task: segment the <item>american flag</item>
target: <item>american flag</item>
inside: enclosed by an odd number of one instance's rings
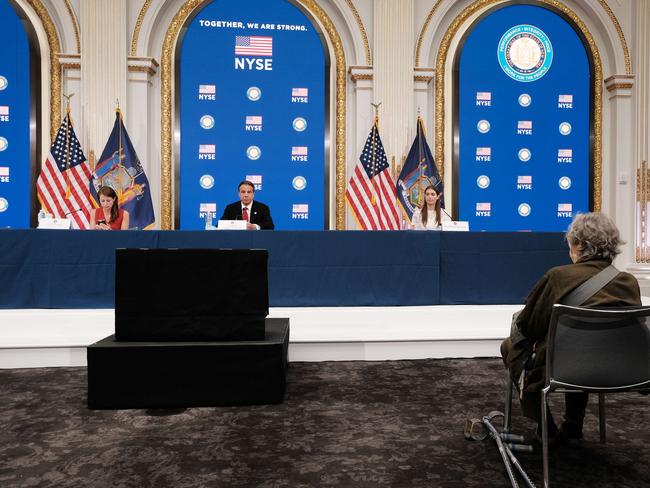
[[[480,203],[476,203],[476,211],[490,211],[491,209],[491,203],[489,202],[478,202]]]
[[[262,183],[262,175],[246,175],[245,179],[250,182],[257,185],[261,185]]]
[[[292,88],[292,96],[295,97],[307,97],[308,95],[308,89],[306,88]]]
[[[89,189],[91,173],[74,130],[68,113],[67,113],[58,131],[47,158],[42,167],[37,182],[37,194],[43,208],[57,218],[71,218],[73,228],[85,229],[89,227],[89,217],[92,207]]]
[[[479,101],[491,101],[491,92],[477,92],[476,95],[476,100]]]
[[[561,103],[572,103],[573,101],[573,95],[571,94],[561,94],[560,96],[559,94],[558,102]]]
[[[572,210],[572,204],[570,203],[560,203],[562,204],[558,204],[558,212],[571,212]]]
[[[308,213],[308,209],[309,205],[307,204],[293,204],[292,207],[292,213]]]
[[[0,106],[0,115],[9,115],[9,106]]]
[[[214,85],[199,85],[199,93],[202,94],[215,94],[216,92],[216,86]]]
[[[246,116],[246,125],[262,125],[262,116]]]
[[[202,154],[214,154],[215,152],[215,145],[213,144],[200,144],[199,147],[199,153]]]
[[[235,54],[243,56],[272,56],[272,45],[273,47],[272,37],[268,36],[236,36]]]
[[[518,121],[518,129],[532,129],[532,121]]]
[[[0,167],[0,177],[6,177],[10,176],[10,168],[8,167]]]
[[[348,182],[346,197],[360,225],[363,230],[399,230],[399,214],[396,199],[396,187],[394,179],[391,175],[388,162],[378,131],[378,121],[375,120],[360,157]]]
[[[558,152],[558,157],[572,157],[572,149],[559,149]]]
[[[292,149],[292,156],[307,156],[308,154],[308,147],[304,146],[293,146]]]
[[[518,176],[517,184],[532,184],[532,176]]]
[[[490,156],[491,154],[491,148],[489,147],[477,147],[476,150],[476,156]]]
[[[200,203],[200,211],[201,213],[210,212],[216,212],[216,203]]]

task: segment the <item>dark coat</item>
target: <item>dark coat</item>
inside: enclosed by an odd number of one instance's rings
[[[260,229],[273,230],[274,226],[269,207],[262,203],[254,200],[251,205],[251,209],[249,219],[250,223],[259,225]],[[225,208],[220,220],[242,220],[242,210],[241,201],[229,204]]]
[[[526,299],[524,308],[515,320],[522,337],[518,341],[512,336],[505,341],[502,347],[503,360],[510,371],[511,377],[516,384],[526,361],[535,346],[536,356],[533,369],[529,373],[525,392],[539,392],[545,383],[546,339],[553,305],[561,302],[571,291],[611,264],[608,260],[593,258],[580,260],[576,263],[552,268],[538,281]],[[612,281],[581,305],[588,307],[608,307],[641,305],[639,285],[635,277],[628,273],[622,271]]]

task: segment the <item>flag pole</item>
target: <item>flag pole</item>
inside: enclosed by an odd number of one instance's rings
[[[66,160],[66,169],[65,174],[66,188],[65,199],[69,199],[71,195],[69,170],[70,168],[70,145],[69,138],[70,116],[70,98],[75,95],[73,93],[69,95],[63,95],[66,99]]]
[[[377,142],[376,139],[378,133],[379,127],[379,119],[378,115],[379,107],[382,102],[377,103],[379,104],[370,103],[374,108],[375,112],[373,126],[374,124],[373,135],[373,139],[371,149],[371,160],[372,162],[371,179],[373,182],[373,189],[375,190],[371,196],[371,205],[375,207],[376,203],[375,194],[378,194],[378,190],[376,187],[377,184],[374,178],[376,171],[376,159],[375,150]]]
[[[122,164],[121,163],[122,155],[122,115],[119,103],[119,99],[116,99],[116,112],[118,119],[118,165]],[[118,197],[118,205],[122,195],[122,172],[118,170],[118,189],[117,193]]]

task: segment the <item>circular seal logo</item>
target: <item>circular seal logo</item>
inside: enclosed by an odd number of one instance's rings
[[[485,120],[480,120],[477,124],[477,130],[481,133],[485,134],[485,133],[489,132],[490,128],[490,124],[489,121]]]
[[[568,190],[571,186],[572,183],[570,178],[565,176],[561,177],[558,181],[559,187],[563,190]]]
[[[307,126],[307,122],[304,118],[300,117],[298,117],[294,119],[292,124],[294,129],[295,130],[299,132],[306,130]]]
[[[0,212],[5,212],[8,208],[9,204],[7,199],[0,197]]]
[[[257,101],[261,98],[262,94],[260,88],[253,86],[252,86],[248,88],[247,92],[247,96],[249,100],[253,101]]]
[[[302,176],[297,176],[293,179],[292,184],[294,189],[300,191],[305,189],[307,185],[307,183],[306,179]]]
[[[518,158],[523,162],[527,162],[531,159],[532,155],[531,151],[527,148],[523,148],[518,151]]]
[[[246,151],[246,153],[247,157],[251,160],[256,160],[260,158],[261,156],[261,149],[257,146],[249,146]]]
[[[505,73],[514,80],[521,82],[533,82],[544,76],[551,67],[553,56],[553,49],[549,37],[540,29],[530,24],[522,24],[510,28],[500,39],[497,52],[498,62]]]
[[[211,189],[214,185],[214,179],[211,175],[207,174],[200,177],[200,181],[199,182],[200,186],[204,189]]]
[[[8,141],[6,138],[2,137],[0,137],[0,151],[3,151],[7,149],[8,147]]]
[[[565,136],[570,134],[572,130],[572,127],[570,123],[566,122],[562,122],[559,126],[559,130],[560,134]]]
[[[522,93],[518,98],[519,105],[523,107],[527,107],[531,105],[532,101],[532,97],[528,94],[526,93]]]
[[[477,186],[482,189],[488,188],[490,184],[490,178],[485,175],[481,175],[477,178],[476,183],[477,181]]]
[[[215,121],[213,117],[209,115],[205,115],[200,118],[200,124],[202,128],[206,129],[210,129],[214,127]]]
[[[525,217],[529,216],[531,212],[531,207],[529,204],[525,203],[521,203],[518,207],[518,212],[520,216]]]
[[[8,81],[6,77],[2,76],[0,76],[0,91],[1,91],[6,89],[8,85]]]

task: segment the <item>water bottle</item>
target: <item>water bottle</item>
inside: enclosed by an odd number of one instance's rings
[[[47,214],[43,208],[42,207],[38,213],[38,220],[39,224],[43,219],[45,219]]]
[[[209,211],[207,211],[205,217],[205,230],[211,230],[212,228],[212,213]]]

